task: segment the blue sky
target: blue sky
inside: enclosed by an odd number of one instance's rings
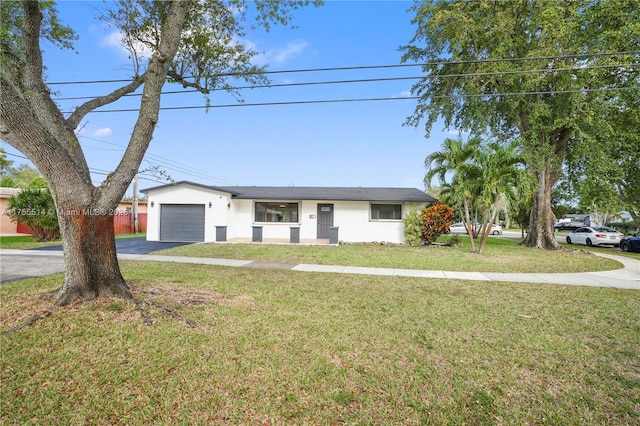
[[[414,111],[416,100],[404,100],[271,106],[214,107],[238,103],[224,92],[216,92],[211,98],[212,108],[207,112],[202,109],[162,111],[158,127],[141,170],[158,167],[176,181],[187,180],[209,185],[344,186],[423,187],[424,158],[439,147],[449,134],[437,125],[427,140],[424,128],[404,127],[402,122]],[[258,59],[272,71],[399,64],[401,56],[398,47],[409,42],[414,33],[408,1],[328,1],[320,8],[309,7],[295,12],[296,29],[277,27],[267,33],[262,30],[247,31],[244,41],[263,53]],[[62,21],[73,28],[81,38],[75,43],[77,54],[44,45],[48,82],[111,80],[131,77],[131,65],[122,49],[114,41],[114,31],[95,19],[97,2],[62,2],[58,7]],[[409,96],[410,86],[418,80],[408,80],[242,90],[245,104],[274,102],[369,98],[387,98]],[[83,123],[80,138],[96,184],[117,164],[126,144],[135,119],[134,112],[90,113]],[[273,84],[397,77],[417,77],[421,75],[419,67],[275,74],[270,78]],[[116,87],[112,84],[78,84],[74,85],[51,85],[58,98],[107,94]],[[204,97],[196,94],[176,94],[163,97],[162,107],[205,105]],[[137,98],[130,98],[103,109],[135,108]],[[68,111],[81,100],[60,100],[61,109]],[[142,179],[139,184],[143,189],[160,183]],[[2,145],[8,153],[20,154],[3,141]],[[166,85],[164,90],[179,90],[178,86]],[[10,155],[17,165],[25,160]],[[145,172],[141,178],[155,179]]]

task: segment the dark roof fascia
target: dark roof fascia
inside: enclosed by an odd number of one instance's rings
[[[359,187],[274,187],[245,186],[241,187],[217,187],[222,191],[234,194],[232,198],[241,199],[286,200],[359,201],[400,202],[436,202],[435,198],[415,188]]]
[[[186,181],[181,181],[174,183],[144,189],[139,192],[146,193],[161,189],[173,187],[180,185],[188,185],[208,190],[227,193],[231,194],[233,199],[275,200],[279,201],[290,200],[355,201],[402,202],[420,202],[431,203],[437,201],[435,198],[416,188],[363,187],[294,187],[256,186],[232,186],[228,187],[212,186]]]
[[[173,187],[180,185],[188,185],[208,190],[216,191],[221,192],[229,192],[231,191],[222,190],[217,187],[196,183],[189,181],[180,181],[178,182],[172,183],[144,189],[140,190],[141,193],[146,193],[162,189]],[[235,194],[231,192],[232,195],[236,195]]]

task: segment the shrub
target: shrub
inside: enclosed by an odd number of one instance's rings
[[[462,242],[461,238],[457,235],[453,235],[445,244],[446,246],[451,247],[460,247],[462,246]]]
[[[430,206],[422,210],[421,215],[423,223],[422,230],[422,239],[429,244],[433,243],[437,238],[449,229],[454,213],[453,209],[447,205],[438,201],[434,203]]]
[[[58,219],[54,202],[51,194],[48,188],[28,188],[23,190],[9,199],[7,213],[11,217],[12,221],[20,221],[30,228],[36,237],[38,241],[52,241],[57,239],[60,233]]]
[[[403,220],[404,226],[404,230],[405,242],[410,245],[417,245],[421,244],[422,240],[422,225],[423,227],[422,219],[418,211],[413,210],[406,213]]]

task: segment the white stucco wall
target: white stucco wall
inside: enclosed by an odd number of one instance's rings
[[[339,240],[347,242],[379,242],[400,243],[404,243],[404,225],[401,220],[385,221],[372,221],[370,218],[370,202],[362,201],[355,201],[351,202],[334,202],[334,226],[339,227]],[[403,203],[403,218],[407,211],[412,210],[420,209],[423,205],[419,203]],[[375,202],[375,204],[384,204],[386,203]]]
[[[149,192],[148,196],[147,227],[147,240],[152,241],[159,241],[160,237],[160,206],[163,204],[196,204],[205,205],[205,241],[213,242],[215,239],[216,226],[227,226],[230,209],[226,206],[230,201],[230,194],[190,185],[186,184],[179,185],[162,188]]]
[[[262,239],[289,239],[292,227],[300,227],[300,239],[317,239],[317,204],[334,204],[334,226],[339,228],[338,237],[340,241],[351,242],[381,242],[400,243],[404,242],[404,226],[402,221],[370,221],[370,201],[341,201],[311,200],[299,201],[299,219],[297,223],[256,223],[254,219],[254,200],[246,200],[232,199],[230,194],[187,184],[181,184],[150,191],[148,196],[147,240],[158,241],[160,237],[160,204],[196,204],[205,205],[205,242],[214,242],[216,237],[216,226],[227,226],[227,239],[252,237],[254,226],[262,226]],[[410,210],[418,210],[424,207],[424,203],[403,203],[403,214]],[[282,201],[280,200],[257,200],[261,201]]]
[[[274,238],[289,239],[291,227],[300,227],[300,239],[317,239],[317,204],[334,204],[334,226],[339,228],[339,240],[347,242],[383,242],[400,243],[404,242],[404,224],[400,221],[370,221],[370,203],[365,201],[299,201],[300,209],[298,223],[255,223],[254,218],[254,200],[234,200],[231,215],[229,219],[228,238],[238,237],[251,238],[253,226],[261,226],[263,239]],[[423,203],[403,203],[404,214],[410,210],[422,209]]]

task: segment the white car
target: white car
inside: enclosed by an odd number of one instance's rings
[[[501,225],[495,224],[494,224],[491,229],[491,234],[494,235],[501,235],[503,232]]]
[[[584,244],[588,246],[592,246],[611,245],[617,248],[620,244],[620,239],[624,238],[624,234],[617,231],[611,228],[605,227],[581,227],[571,232],[566,238],[567,244]]]
[[[465,223],[460,222],[458,223],[451,224],[447,233],[456,234],[468,234],[468,233],[464,224]]]

